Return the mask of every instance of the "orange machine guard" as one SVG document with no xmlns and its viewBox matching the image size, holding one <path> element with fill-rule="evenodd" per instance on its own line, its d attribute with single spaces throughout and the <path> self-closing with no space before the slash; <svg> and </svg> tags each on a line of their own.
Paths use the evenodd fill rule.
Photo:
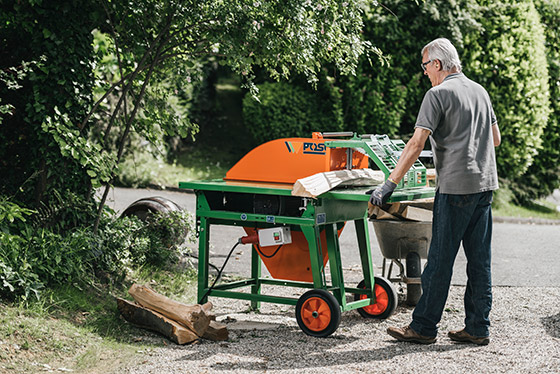
<svg viewBox="0 0 560 374">
<path fill-rule="evenodd" d="M 232 167 L 227 173 L 224 179 L 261 182 L 284 183 L 294 183 L 299 179 L 323 172 L 346 169 L 347 165 L 347 150 L 342 148 L 330 149 L 324 144 L 326 140 L 314 134 L 314 138 L 288 138 L 272 140 L 253 149 Z M 368 168 L 368 157 L 360 152 L 352 152 L 352 169 Z"/>
<path fill-rule="evenodd" d="M 275 279 L 280 279 L 305 282 L 313 282 L 313 278 L 308 243 L 304 235 L 301 231 L 291 231 L 292 243 L 282 245 L 280 249 L 276 246 L 258 247 L 260 257 L 271 275 Z M 323 259 L 323 266 L 325 266 L 328 260 L 328 254 L 325 229 L 320 234 Z M 245 231 L 249 236 L 256 235 L 257 233 L 255 228 L 243 227 Z M 340 236 L 344 226 L 338 230 L 338 236 Z M 258 243 L 252 245 L 257 247 Z M 277 254 L 273 253 L 278 249 Z M 272 257 L 264 257 L 272 255 Z"/>
</svg>

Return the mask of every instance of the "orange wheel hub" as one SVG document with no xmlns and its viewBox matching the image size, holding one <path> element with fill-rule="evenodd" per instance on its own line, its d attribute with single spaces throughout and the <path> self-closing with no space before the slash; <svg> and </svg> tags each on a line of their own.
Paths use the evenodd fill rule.
<svg viewBox="0 0 560 374">
<path fill-rule="evenodd" d="M 311 297 L 304 302 L 301 309 L 301 313 L 302 321 L 307 328 L 313 331 L 318 332 L 325 330 L 329 325 L 331 321 L 331 311 L 329 306 L 327 302 L 321 298 L 317 297 Z"/>
<path fill-rule="evenodd" d="M 375 294 L 376 298 L 376 303 L 374 304 L 363 307 L 364 311 L 371 315 L 379 315 L 383 313 L 387 309 L 389 302 L 389 296 L 387 292 L 379 285 L 375 284 L 374 289 Z M 368 295 L 360 295 L 360 299 L 366 299 Z"/>
</svg>

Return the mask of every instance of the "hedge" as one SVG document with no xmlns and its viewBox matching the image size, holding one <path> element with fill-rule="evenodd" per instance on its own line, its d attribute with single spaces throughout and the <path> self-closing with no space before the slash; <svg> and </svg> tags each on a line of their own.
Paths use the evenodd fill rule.
<svg viewBox="0 0 560 374">
<path fill-rule="evenodd" d="M 542 137 L 542 148 L 536 156 L 533 163 L 524 175 L 516 179 L 516 186 L 515 193 L 518 200 L 523 202 L 532 199 L 549 195 L 556 189 L 560 187 L 560 46 L 558 42 L 560 38 L 560 32 L 558 26 L 560 22 L 560 0 L 539 0 L 534 3 L 543 23 L 546 40 L 546 49 L 549 73 L 550 104 L 552 111 Z"/>
<path fill-rule="evenodd" d="M 243 100 L 243 116 L 245 125 L 258 144 L 274 139 L 286 137 L 310 137 L 313 131 L 343 131 L 342 113 L 340 101 L 340 94 L 337 89 L 332 87 L 324 77 L 316 91 L 310 86 L 305 87 L 284 82 L 266 82 L 258 86 L 259 92 L 258 101 L 248 93 Z"/>
<path fill-rule="evenodd" d="M 485 31 L 481 33 L 471 33 L 465 43 L 464 59 L 466 72 L 485 87 L 489 92 L 502 134 L 502 144 L 497 149 L 498 173 L 500 177 L 512 180 L 524 174 L 541 148 L 543 131 L 549 118 L 549 103 L 548 72 L 545 48 L 544 30 L 532 0 L 502 0 L 500 1 L 481 1 L 484 10 L 480 21 Z"/>
</svg>

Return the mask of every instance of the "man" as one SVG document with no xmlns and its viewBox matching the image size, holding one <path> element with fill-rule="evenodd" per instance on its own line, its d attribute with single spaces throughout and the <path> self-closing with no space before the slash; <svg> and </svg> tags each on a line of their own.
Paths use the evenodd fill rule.
<svg viewBox="0 0 560 374">
<path fill-rule="evenodd" d="M 373 205 L 381 205 L 386 202 L 397 185 L 423 150 L 426 139 L 430 137 L 437 177 L 437 186 L 434 204 L 432 238 L 426 267 L 421 277 L 423 293 L 414 311 L 410 325 L 402 328 L 389 327 L 387 333 L 400 341 L 429 344 L 436 341 L 437 329 L 447 298 L 455 259 L 462 241 L 467 261 L 467 273 L 468 279 L 464 298 L 465 316 L 465 327 L 458 331 L 451 331 L 447 334 L 452 340 L 483 345 L 489 344 L 489 315 L 492 301 L 491 278 L 492 191 L 498 189 L 498 182 L 494 147 L 500 145 L 500 133 L 488 93 L 483 87 L 469 79 L 461 71 L 461 64 L 456 50 L 449 40 L 441 38 L 428 43 L 422 50 L 422 68 L 432 83 L 432 88 L 425 94 L 417 119 L 413 136 L 407 144 L 396 166 L 385 183 L 373 191 L 370 201 Z"/>
</svg>

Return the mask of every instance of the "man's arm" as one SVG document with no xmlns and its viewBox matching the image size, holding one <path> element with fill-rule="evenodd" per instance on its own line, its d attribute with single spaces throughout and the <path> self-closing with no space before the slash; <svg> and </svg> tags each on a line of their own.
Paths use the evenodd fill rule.
<svg viewBox="0 0 560 374">
<path fill-rule="evenodd" d="M 430 134 L 429 130 L 420 128 L 416 128 L 412 138 L 407 143 L 394 169 L 387 180 L 381 185 L 376 188 L 372 193 L 369 202 L 372 205 L 380 206 L 386 202 L 389 199 L 399 182 L 418 158 L 423 149 L 426 140 Z"/>
<path fill-rule="evenodd" d="M 423 149 L 427 139 L 430 134 L 429 130 L 421 128 L 416 128 L 412 138 L 408 141 L 398 162 L 394 169 L 388 178 L 398 184 L 414 163 L 418 158 Z"/>
<path fill-rule="evenodd" d="M 501 136 L 499 128 L 497 122 L 492 125 L 492 131 L 494 146 L 496 147 L 500 145 L 501 143 Z"/>
</svg>

